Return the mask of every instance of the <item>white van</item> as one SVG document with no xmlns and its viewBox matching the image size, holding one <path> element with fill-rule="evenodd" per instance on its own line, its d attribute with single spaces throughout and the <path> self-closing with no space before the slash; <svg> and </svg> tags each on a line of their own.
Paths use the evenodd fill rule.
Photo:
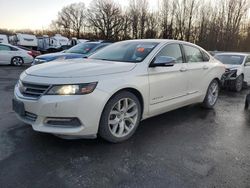
<svg viewBox="0 0 250 188">
<path fill-rule="evenodd" d="M 3 43 L 8 44 L 9 43 L 7 35 L 1 34 L 0 35 L 0 43 Z"/>
</svg>

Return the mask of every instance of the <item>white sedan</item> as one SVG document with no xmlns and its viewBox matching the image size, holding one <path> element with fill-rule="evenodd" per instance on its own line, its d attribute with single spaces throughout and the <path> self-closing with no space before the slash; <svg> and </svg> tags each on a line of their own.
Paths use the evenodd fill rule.
<svg viewBox="0 0 250 188">
<path fill-rule="evenodd" d="M 185 42 L 172 40 L 154 40 L 135 40 L 119 42 L 111 45 L 101 50 L 87 59 L 70 60 L 48 64 L 43 64 L 29 68 L 21 74 L 20 79 L 14 90 L 13 109 L 22 121 L 32 125 L 33 130 L 53 134 L 63 138 L 94 138 L 98 135 L 111 142 L 115 143 L 123 141 L 131 137 L 137 129 L 140 121 L 178 108 L 195 103 L 202 103 L 204 107 L 211 108 L 215 105 L 218 97 L 220 80 L 225 70 L 225 66 L 220 62 L 212 57 L 203 49 L 193 44 Z"/>
<path fill-rule="evenodd" d="M 33 60 L 33 58 L 31 54 L 32 52 L 24 50 L 15 46 L 14 46 L 7 44 L 0 43 L 0 64 L 11 64 L 16 66 L 20 66 L 24 64 L 25 63 L 31 63 Z"/>
<path fill-rule="evenodd" d="M 215 58 L 219 60 L 224 64 L 226 65 L 226 72 L 223 79 L 223 86 L 238 92 L 242 90 L 244 84 L 246 85 L 250 84 L 250 54 L 246 53 L 220 53 L 215 55 Z"/>
</svg>

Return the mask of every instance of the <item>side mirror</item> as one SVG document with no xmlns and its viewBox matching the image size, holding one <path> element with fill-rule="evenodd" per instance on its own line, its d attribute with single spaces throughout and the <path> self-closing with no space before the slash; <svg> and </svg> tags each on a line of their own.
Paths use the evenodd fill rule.
<svg viewBox="0 0 250 188">
<path fill-rule="evenodd" d="M 248 62 L 244 64 L 246 65 L 244 66 L 250 66 L 250 62 Z"/>
<path fill-rule="evenodd" d="M 170 67 L 175 65 L 176 61 L 176 59 L 172 57 L 166 56 L 159 56 L 157 57 L 156 57 L 150 67 Z"/>
</svg>

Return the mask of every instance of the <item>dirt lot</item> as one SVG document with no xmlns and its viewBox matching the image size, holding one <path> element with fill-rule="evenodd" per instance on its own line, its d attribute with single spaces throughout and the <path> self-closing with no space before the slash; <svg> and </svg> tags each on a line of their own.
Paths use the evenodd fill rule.
<svg viewBox="0 0 250 188">
<path fill-rule="evenodd" d="M 51 135 L 34 132 L 30 126 L 19 121 L 11 109 L 11 102 L 13 89 L 19 75 L 24 69 L 10 66 L 0 66 L 0 187 L 92 187 L 165 187 L 238 187 L 250 188 L 250 111 L 244 111 L 244 102 L 247 90 L 240 93 L 227 92 L 223 91 L 214 110 L 206 110 L 197 105 L 186 107 L 142 122 L 134 137 L 127 142 L 115 145 L 106 142 L 100 139 L 92 140 L 77 140 L 71 141 L 63 140 Z"/>
</svg>

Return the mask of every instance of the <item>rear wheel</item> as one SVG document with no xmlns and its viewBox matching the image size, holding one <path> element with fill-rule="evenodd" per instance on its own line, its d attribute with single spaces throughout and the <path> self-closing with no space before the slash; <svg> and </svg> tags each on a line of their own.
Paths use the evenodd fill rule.
<svg viewBox="0 0 250 188">
<path fill-rule="evenodd" d="M 24 60 L 20 57 L 13 57 L 11 61 L 11 64 L 15 66 L 22 66 L 24 64 Z"/>
<path fill-rule="evenodd" d="M 128 139 L 133 135 L 137 128 L 141 119 L 141 105 L 137 97 L 132 93 L 125 91 L 124 91 L 117 94 L 109 100 L 105 107 L 105 108 L 101 117 L 101 119 L 99 127 L 99 135 L 106 140 L 113 143 L 116 143 L 124 141 Z"/>
<path fill-rule="evenodd" d="M 208 88 L 206 96 L 203 102 L 203 107 L 210 109 L 213 108 L 216 103 L 218 99 L 219 91 L 219 84 L 217 80 L 213 80 L 210 84 Z"/>
</svg>

